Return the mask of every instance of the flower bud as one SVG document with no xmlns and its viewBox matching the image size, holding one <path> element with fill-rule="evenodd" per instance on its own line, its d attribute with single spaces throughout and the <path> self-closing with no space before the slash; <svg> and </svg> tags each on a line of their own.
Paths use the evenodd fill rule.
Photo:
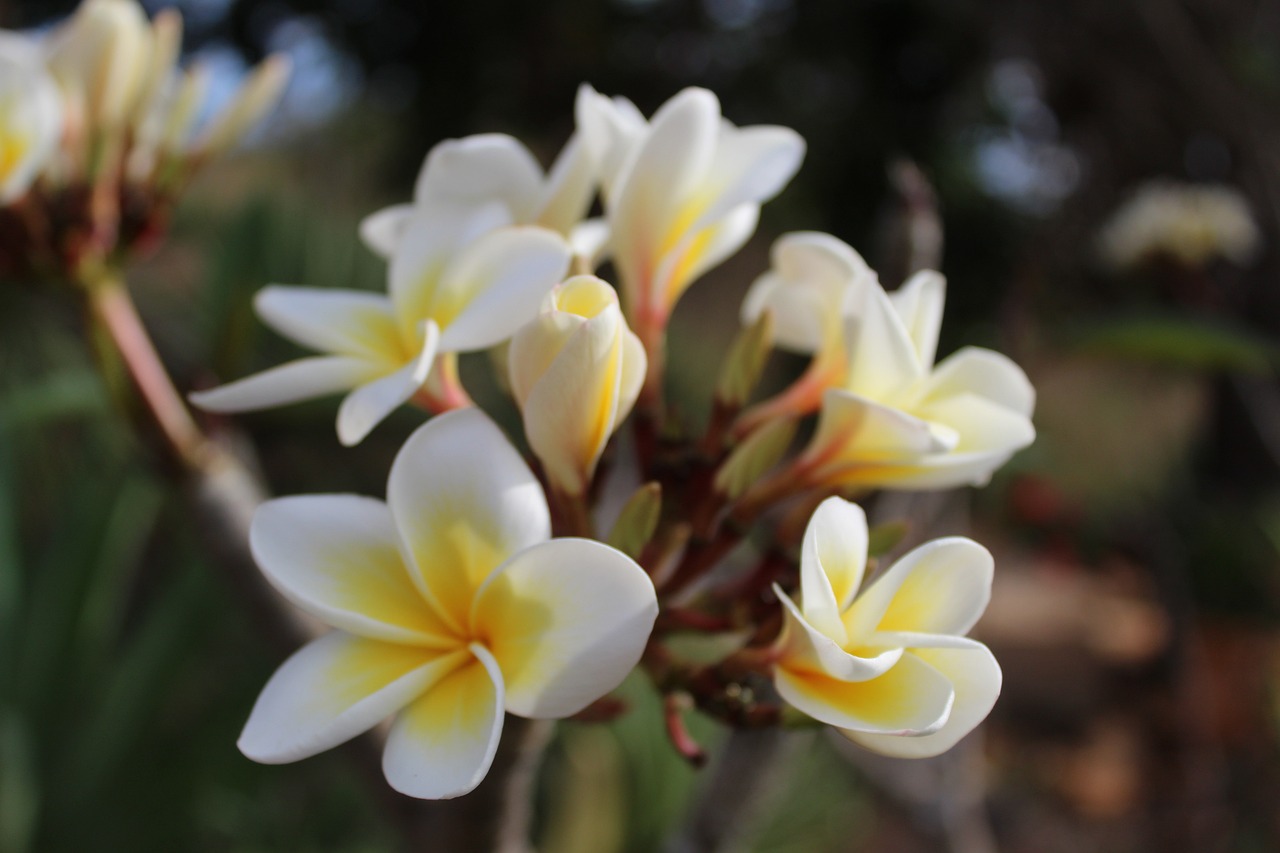
<svg viewBox="0 0 1280 853">
<path fill-rule="evenodd" d="M 215 118 L 197 147 L 199 153 L 209 156 L 217 156 L 227 151 L 247 133 L 255 127 L 278 102 L 291 76 L 292 64 L 287 56 L 276 54 L 269 57 L 256 67 L 241 87 L 229 106 Z"/>
<path fill-rule="evenodd" d="M 539 457 L 553 486 L 566 494 L 583 495 L 609 437 L 633 407 L 643 381 L 647 362 L 641 343 L 626 325 L 614 289 L 594 276 L 577 276 L 556 287 L 546 298 L 541 314 L 515 334 L 512 340 L 509 365 L 512 390 L 523 413 L 526 434 L 533 452 Z"/>
<path fill-rule="evenodd" d="M 93 125 L 107 131 L 114 131 L 131 115 L 144 86 L 145 73 L 149 66 L 152 47 L 150 29 L 143 8 L 134 0 L 85 0 L 69 21 L 51 37 L 49 67 L 65 89 L 81 93 L 85 102 L 88 120 Z"/>
</svg>

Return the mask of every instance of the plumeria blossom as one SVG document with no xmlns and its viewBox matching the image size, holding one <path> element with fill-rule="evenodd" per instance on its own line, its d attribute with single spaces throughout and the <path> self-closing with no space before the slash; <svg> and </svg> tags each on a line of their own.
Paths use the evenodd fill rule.
<svg viewBox="0 0 1280 853">
<path fill-rule="evenodd" d="M 999 695 L 1002 679 L 1000 667 L 986 646 L 965 636 L 984 611 L 989 599 L 994 564 L 988 551 L 969 539 L 956 537 L 934 540 L 908 553 L 859 593 L 866 565 L 868 532 L 864 513 L 857 505 L 832 497 L 819 506 L 806 529 L 801 555 L 800 604 L 775 587 L 785 612 L 785 627 L 778 643 L 774 681 L 779 694 L 796 709 L 839 730 L 851 740 L 875 752 L 897 757 L 929 757 L 948 750 L 986 717 Z"/>
<path fill-rule="evenodd" d="M 808 371 L 785 394 L 756 409 L 745 426 L 752 426 L 780 413 L 804 414 L 818 409 L 824 390 L 842 384 L 848 369 L 847 318 L 855 312 L 858 295 L 877 281 L 877 276 L 854 249 L 831 235 L 815 232 L 795 232 L 781 236 L 771 248 L 771 269 L 756 279 L 747 293 L 741 308 L 742 324 L 750 326 L 767 310 L 772 313 L 775 344 L 782 349 L 814 357 Z"/>
<path fill-rule="evenodd" d="M 847 354 L 843 380 L 823 393 L 817 432 L 795 465 L 811 485 L 937 489 L 982 484 L 1016 452 L 1032 442 L 1035 432 L 1030 418 L 1034 405 L 1034 390 L 1022 370 L 1007 357 L 983 348 L 965 347 L 938 364 L 934 363 L 945 297 L 945 279 L 934 271 L 923 271 L 890 295 L 873 279 L 855 291 L 855 311 L 844 319 Z"/>
<path fill-rule="evenodd" d="M 146 74 L 153 46 L 151 32 L 144 10 L 135 0 L 84 0 L 73 15 L 51 35 L 49 42 L 49 67 L 71 99 L 82 107 L 85 119 L 89 124 L 109 130 L 117 129 L 130 117 L 147 83 Z"/>
<path fill-rule="evenodd" d="M 389 294 L 282 286 L 267 287 L 256 297 L 255 306 L 263 320 L 288 338 L 326 354 L 292 362 L 191 397 L 195 403 L 210 411 L 235 412 L 272 407 L 341 391 L 349 391 L 338 412 L 338 438 L 346 445 L 358 444 L 374 426 L 423 388 L 439 355 L 484 349 L 507 339 L 536 312 L 545 294 L 565 275 L 570 257 L 569 247 L 558 234 L 538 227 L 508 227 L 511 217 L 504 206 L 492 205 L 466 210 L 438 207 L 415 212 L 404 228 L 389 266 Z"/>
<path fill-rule="evenodd" d="M 0 204 L 5 204 L 26 192 L 55 150 L 63 129 L 61 103 L 58 89 L 45 68 L 38 47 L 18 34 L 0 31 Z"/>
<path fill-rule="evenodd" d="M 360 225 L 361 237 L 374 252 L 389 258 L 415 210 L 442 204 L 468 208 L 500 203 L 506 206 L 514 223 L 540 225 L 570 238 L 585 214 L 595 188 L 592 165 L 577 135 L 570 139 L 547 174 L 522 142 L 503 134 L 483 134 L 443 141 L 431 149 L 417 178 L 413 203 L 393 205 L 368 216 Z"/>
<path fill-rule="evenodd" d="M 265 575 L 290 601 L 336 629 L 303 647 L 280 667 L 262 691 L 238 743 L 241 751 L 264 763 L 289 763 L 333 747 L 395 715 L 383 756 L 383 772 L 394 789 L 419 798 L 449 798 L 469 792 L 484 778 L 497 748 L 505 712 L 532 718 L 561 718 L 573 714 L 618 685 L 638 661 L 656 617 L 657 601 L 649 578 L 630 558 L 602 543 L 581 539 L 550 539 L 549 511 L 538 482 L 498 428 L 477 409 L 445 413 L 419 429 L 399 452 L 390 472 L 386 502 L 349 495 L 298 496 L 269 501 L 258 510 L 251 529 L 251 548 Z"/>
<path fill-rule="evenodd" d="M 512 391 L 521 409 L 530 446 L 542 462 L 553 485 L 569 495 L 583 495 L 609 438 L 629 413 L 638 396 L 645 375 L 646 357 L 639 339 L 628 329 L 613 288 L 594 276 L 576 276 L 554 289 L 545 299 L 541 313 L 513 337 L 509 352 L 509 373 Z"/>
<path fill-rule="evenodd" d="M 1243 267 L 1255 259 L 1261 238 L 1257 223 L 1246 199 L 1237 188 L 1219 184 L 1193 184 L 1158 179 L 1144 184 L 1113 213 L 1100 232 L 1098 242 L 1102 260 L 1115 270 L 1129 270 L 1155 257 L 1171 258 L 1188 267 L 1202 267 L 1220 258 Z"/>
<path fill-rule="evenodd" d="M 772 126 L 737 127 L 722 118 L 719 101 L 711 91 L 695 88 L 685 89 L 662 106 L 647 123 L 629 102 L 609 99 L 584 86 L 577 99 L 577 122 L 587 148 L 598 171 L 605 197 L 611 254 L 619 275 L 626 313 L 653 357 L 670 311 L 685 289 L 697 278 L 738 250 L 754 234 L 761 204 L 779 193 L 799 168 L 806 147 L 802 138 L 790 129 Z"/>
</svg>

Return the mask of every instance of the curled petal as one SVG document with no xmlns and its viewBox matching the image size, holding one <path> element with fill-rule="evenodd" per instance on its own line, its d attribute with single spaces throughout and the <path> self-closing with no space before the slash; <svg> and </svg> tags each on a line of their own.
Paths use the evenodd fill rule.
<svg viewBox="0 0 1280 853">
<path fill-rule="evenodd" d="M 805 615 L 815 626 L 820 622 L 814 618 L 820 607 L 822 613 L 821 620 L 839 622 L 839 615 L 850 606 L 860 587 L 865 569 L 868 544 L 868 531 L 865 513 L 858 505 L 833 496 L 823 501 L 814 513 L 806 529 L 802 546 L 801 573 L 802 604 Z"/>
<path fill-rule="evenodd" d="M 709 204 L 693 228 L 697 230 L 712 224 L 743 204 L 760 204 L 776 196 L 786 185 L 798 170 L 805 153 L 805 141 L 792 129 L 775 126 L 757 126 L 738 128 L 729 125 L 722 127 L 720 142 L 706 182 L 715 200 Z"/>
<path fill-rule="evenodd" d="M 387 207 L 365 217 L 359 224 L 359 235 L 369 249 L 384 259 L 390 258 L 414 210 L 413 204 L 399 204 Z"/>
<path fill-rule="evenodd" d="M 895 665 L 902 653 L 901 648 L 869 649 L 866 656 L 850 653 L 841 647 L 845 639 L 828 636 L 807 620 L 796 605 L 775 585 L 774 590 L 784 607 L 784 630 L 779 643 L 781 654 L 778 671 L 786 670 L 799 677 L 813 675 L 836 681 L 863 681 L 881 676 Z"/>
<path fill-rule="evenodd" d="M 863 681 L 841 681 L 819 674 L 778 668 L 775 672 L 775 685 L 784 700 L 810 717 L 838 728 L 889 735 L 922 735 L 939 731 L 948 720 L 955 696 L 950 680 L 942 673 L 916 655 L 908 651 L 883 675 Z"/>
<path fill-rule="evenodd" d="M 430 372 L 437 350 L 439 335 L 434 322 L 427 321 L 423 347 L 419 357 L 395 371 L 357 388 L 343 400 L 338 412 L 337 431 L 340 442 L 346 446 L 353 446 L 363 440 L 371 430 L 397 408 L 409 400 L 422 386 Z"/>
<path fill-rule="evenodd" d="M 861 304 L 850 319 L 846 339 L 849 343 L 848 368 L 844 387 L 849 391 L 876 400 L 892 400 L 926 375 L 926 366 L 922 363 L 909 332 L 882 288 L 877 284 L 861 289 Z"/>
<path fill-rule="evenodd" d="M 468 623 L 474 592 L 491 572 L 519 550 L 550 538 L 550 518 L 546 500 L 538 481 L 498 427 L 480 409 L 460 409 L 437 416 L 413 433 L 397 456 L 390 473 L 387 492 L 388 503 L 409 555 L 417 586 L 452 627 L 461 632 Z"/>
<path fill-rule="evenodd" d="M 550 170 L 540 194 L 535 223 L 567 236 L 582 219 L 588 209 L 595 188 L 592 161 L 580 137 L 576 133 L 566 144 Z"/>
<path fill-rule="evenodd" d="M 250 411 L 283 405 L 348 390 L 379 375 L 384 368 L 379 364 L 362 359 L 345 356 L 318 356 L 293 361 L 216 388 L 189 394 L 192 404 L 208 411 L 228 413 Z"/>
<path fill-rule="evenodd" d="M 977 648 L 953 648 L 921 649 L 915 653 L 949 680 L 955 690 L 955 701 L 946 723 L 937 732 L 917 737 L 895 737 L 888 735 L 846 730 L 840 732 L 852 741 L 874 752 L 899 758 L 920 758 L 936 756 L 950 749 L 987 717 L 998 698 L 1002 683 L 1001 669 L 993 656 L 985 646 L 976 643 Z"/>
<path fill-rule="evenodd" d="M 592 540 L 564 538 L 538 544 L 516 554 L 487 580 L 476 599 L 472 623 L 501 667 L 507 690 L 506 707 L 511 713 L 534 718 L 559 718 L 572 715 L 619 684 L 640 659 L 659 609 L 651 579 L 632 559 L 613 548 Z"/>
<path fill-rule="evenodd" d="M 832 478 L 844 483 L 847 476 L 869 466 L 917 463 L 924 457 L 945 452 L 954 446 L 955 435 L 942 435 L 926 421 L 902 411 L 839 389 L 829 389 L 824 395 L 817 429 L 805 456 L 821 463 L 823 470 L 831 473 Z"/>
<path fill-rule="evenodd" d="M 873 582 L 845 614 L 845 625 L 852 637 L 866 637 L 874 631 L 894 631 L 963 636 L 977 622 L 989 601 L 994 565 L 991 553 L 974 541 L 961 537 L 949 537 L 931 541 L 909 552 Z"/>
<path fill-rule="evenodd" d="M 934 363 L 945 303 L 945 279 L 941 274 L 931 270 L 923 270 L 916 273 L 896 291 L 889 295 L 889 299 L 906 329 L 913 344 L 921 366 L 928 371 Z"/>
<path fill-rule="evenodd" d="M 336 630 L 308 644 L 287 660 L 273 675 L 258 698 L 237 744 L 243 754 L 257 762 L 274 764 L 292 762 L 325 751 L 365 731 L 403 707 L 466 660 L 463 653 L 442 653 L 427 649 L 360 638 Z"/>
<path fill-rule="evenodd" d="M 1023 370 L 1006 356 L 990 350 L 974 347 L 966 347 L 954 353 L 939 364 L 921 390 L 921 405 L 926 406 L 943 400 L 968 394 L 987 400 L 1024 417 L 1030 417 L 1034 408 L 1035 391 Z"/>
<path fill-rule="evenodd" d="M 382 501 L 351 495 L 308 495 L 275 499 L 262 504 L 255 513 L 250 531 L 250 545 L 255 559 L 272 585 L 296 605 L 330 625 L 360 636 L 390 642 L 446 648 L 457 644 L 444 624 L 436 617 L 414 587 L 400 552 L 398 538 L 387 506 Z"/>
<path fill-rule="evenodd" d="M 489 133 L 442 141 L 432 148 L 417 179 L 414 196 L 417 203 L 442 203 L 459 206 L 471 206 L 496 200 L 504 203 L 517 222 L 531 222 L 536 215 L 543 184 L 542 168 L 520 140 L 504 134 Z"/>
<path fill-rule="evenodd" d="M 473 643 L 465 654 L 471 659 L 436 682 L 398 716 L 389 733 L 382 761 L 385 777 L 392 787 L 406 795 L 426 799 L 448 799 L 468 793 L 484 779 L 496 752 L 502 731 L 504 696 L 502 674 L 488 651 Z"/>
<path fill-rule="evenodd" d="M 676 245 L 674 249 L 663 256 L 653 277 L 652 292 L 663 300 L 661 304 L 669 308 L 691 283 L 735 253 L 750 239 L 758 223 L 760 208 L 757 204 L 744 204 L 733 209 L 720 219 L 700 231 L 687 233 Z"/>
</svg>

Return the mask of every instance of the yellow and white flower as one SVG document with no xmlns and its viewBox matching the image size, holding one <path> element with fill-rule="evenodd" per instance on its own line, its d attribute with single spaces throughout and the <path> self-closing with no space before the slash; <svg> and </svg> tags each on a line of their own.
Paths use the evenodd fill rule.
<svg viewBox="0 0 1280 853">
<path fill-rule="evenodd" d="M 530 447 L 542 462 L 553 486 L 568 495 L 584 495 L 608 439 L 629 413 L 638 396 L 645 375 L 646 357 L 639 339 L 628 329 L 613 288 L 594 276 L 575 276 L 553 290 L 545 299 L 541 313 L 512 337 L 509 353 L 509 373 L 512 391 L 521 410 Z"/>
<path fill-rule="evenodd" d="M 269 501 L 258 510 L 251 529 L 251 548 L 265 575 L 291 602 L 337 629 L 302 648 L 279 668 L 261 693 L 238 743 L 244 755 L 265 763 L 287 763 L 330 749 L 395 714 L 383 757 L 383 771 L 393 788 L 417 798 L 450 798 L 469 792 L 484 778 L 497 748 L 505 712 L 536 719 L 570 716 L 618 685 L 640 658 L 658 611 L 650 578 L 627 555 L 598 542 L 581 539 L 551 539 L 548 506 L 535 477 L 495 425 L 477 409 L 442 414 L 418 430 L 399 453 L 390 473 L 386 502 L 349 495 L 300 496 Z"/>
<path fill-rule="evenodd" d="M 1164 256 L 1191 267 L 1201 267 L 1219 258 L 1244 266 L 1254 259 L 1262 238 L 1246 197 L 1234 187 L 1217 184 L 1192 184 L 1158 179 L 1142 185 L 1109 219 L 1100 232 L 1098 242 L 1102 258 L 1112 268 L 1122 270 L 1133 268 L 1154 257 Z"/>
<path fill-rule="evenodd" d="M 254 305 L 264 321 L 292 340 L 326 354 L 289 363 L 191 397 L 196 404 L 211 411 L 234 412 L 267 408 L 347 390 L 336 421 L 339 439 L 348 446 L 360 442 L 373 427 L 422 388 L 438 355 L 485 349 L 505 340 L 537 312 L 544 295 L 563 278 L 571 259 L 568 246 L 556 232 L 534 227 L 509 227 L 510 215 L 502 204 L 469 209 L 438 206 L 416 211 L 404 228 L 389 266 L 389 294 L 270 285 L 258 294 Z"/>
<path fill-rule="evenodd" d="M 360 227 L 361 237 L 374 252 L 390 258 L 399 238 L 416 209 L 442 204 L 468 208 L 502 203 L 507 208 L 514 223 L 543 226 L 570 239 L 586 212 L 595 188 L 591 163 L 577 135 L 570 139 L 547 174 L 522 142 L 503 134 L 482 134 L 442 141 L 431 149 L 417 178 L 413 204 L 392 205 L 365 218 Z"/>
<path fill-rule="evenodd" d="M 820 355 L 836 367 L 819 373 L 792 404 L 810 406 L 821 393 L 821 409 L 816 434 L 794 466 L 810 485 L 938 489 L 982 484 L 1016 452 L 1031 443 L 1036 433 L 1030 419 L 1036 394 L 1022 370 L 1007 357 L 986 349 L 966 347 L 934 365 L 945 297 L 945 279 L 934 271 L 923 271 L 889 295 L 872 276 L 859 273 L 846 280 L 845 305 L 838 334 L 830 317 L 814 313 L 834 311 L 835 296 L 813 297 L 813 293 L 836 293 L 841 288 L 815 285 L 762 287 L 755 298 L 781 313 L 793 330 L 795 343 L 818 346 Z M 833 264 L 840 255 L 829 244 L 820 253 L 809 250 L 807 261 L 832 281 L 851 258 Z M 796 318 L 808 316 L 808 326 Z"/>
<path fill-rule="evenodd" d="M 46 70 L 38 46 L 16 33 L 0 31 L 0 204 L 8 203 L 26 192 L 55 151 L 63 129 L 60 95 L 56 85 Z"/>
<path fill-rule="evenodd" d="M 859 595 L 865 569 L 868 535 L 865 516 L 858 506 L 832 497 L 819 506 L 806 531 L 801 554 L 801 600 L 798 606 L 780 588 L 774 587 L 785 609 L 785 625 L 779 644 L 774 680 L 781 697 L 801 712 L 837 728 L 851 740 L 875 752 L 902 758 L 929 757 L 948 750 L 987 716 L 999 695 L 1002 679 L 1000 667 L 986 646 L 965 636 L 988 604 L 994 565 L 990 553 L 972 540 L 956 537 L 934 540 L 912 551 L 877 578 Z"/>
<path fill-rule="evenodd" d="M 611 255 L 618 270 L 626 313 L 652 357 L 671 310 L 685 289 L 697 278 L 738 250 L 754 233 L 761 204 L 779 193 L 799 168 L 806 147 L 802 138 L 790 129 L 772 126 L 736 127 L 721 117 L 719 101 L 711 91 L 688 88 L 664 104 L 647 123 L 629 102 L 608 99 L 585 85 L 578 94 L 577 124 L 600 177 L 605 200 Z"/>
</svg>

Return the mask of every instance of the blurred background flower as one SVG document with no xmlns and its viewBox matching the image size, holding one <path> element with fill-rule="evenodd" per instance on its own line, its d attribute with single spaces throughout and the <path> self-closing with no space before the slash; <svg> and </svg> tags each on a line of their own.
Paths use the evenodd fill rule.
<svg viewBox="0 0 1280 853">
<path fill-rule="evenodd" d="M 173 215 L 171 239 L 133 272 L 134 293 L 180 388 L 208 388 L 299 355 L 254 319 L 250 296 L 268 282 L 380 290 L 385 266 L 356 236 L 364 216 L 407 199 L 426 150 L 441 139 L 483 132 L 512 133 L 547 167 L 570 136 L 578 85 L 629 97 L 646 117 L 685 85 L 710 87 L 733 124 L 793 127 L 809 143 L 804 164 L 782 194 L 763 208 L 754 239 L 682 297 L 671 318 L 672 364 L 708 366 L 668 377 L 685 417 L 703 416 L 747 286 L 769 268 L 769 246 L 782 231 L 827 231 L 857 249 L 891 290 L 924 264 L 947 273 L 947 312 L 937 356 L 974 344 L 1010 354 L 1035 384 L 1037 442 L 978 495 L 888 494 L 867 507 L 871 524 L 906 514 L 928 522 L 898 535 L 891 557 L 937 535 L 972 533 L 997 559 L 992 601 L 974 633 L 1002 662 L 1004 691 L 988 723 L 951 754 L 903 768 L 804 731 L 767 750 L 776 783 L 739 813 L 732 850 L 1262 850 L 1280 847 L 1276 690 L 1280 683 L 1280 390 L 1276 378 L 1280 309 L 1280 7 L 1237 0 L 1085 0 L 1073 3 L 791 0 L 625 0 L 422 4 L 401 0 L 188 0 L 144 4 L 152 17 L 170 4 L 183 15 L 182 68 L 202 68 L 198 127 L 227 107 L 263 56 L 284 53 L 295 70 L 280 105 L 240 151 L 196 175 Z M 271 616 L 247 611 L 147 446 L 124 427 L 83 343 L 78 309 L 12 269 L 13 247 L 0 235 L 0 543 L 0 850 L 390 850 L 414 836 L 417 812 L 365 779 L 378 773 L 353 746 L 282 769 L 251 765 L 233 747 L 252 700 L 291 642 L 272 643 Z M 545 851 L 654 851 L 699 798 L 732 804 L 733 763 L 695 774 L 669 749 L 644 684 L 623 688 L 634 712 L 611 724 L 566 724 L 549 754 L 536 826 Z M 381 492 L 391 458 L 420 418 L 401 410 L 359 447 L 337 452 L 331 400 L 239 418 L 276 492 Z M 3 0 L 0 25 L 50 37 L 75 1 Z M 518 411 L 493 385 L 484 355 L 462 356 L 466 386 L 518 436 Z M 1148 210 L 1120 255 L 1142 262 L 1100 263 L 1131 198 Z M 779 391 L 806 368 L 804 356 L 773 355 L 761 394 Z M 713 746 L 720 731 L 694 715 L 693 734 Z M 9 65 L 0 59 L 0 115 L 8 107 Z"/>
</svg>

